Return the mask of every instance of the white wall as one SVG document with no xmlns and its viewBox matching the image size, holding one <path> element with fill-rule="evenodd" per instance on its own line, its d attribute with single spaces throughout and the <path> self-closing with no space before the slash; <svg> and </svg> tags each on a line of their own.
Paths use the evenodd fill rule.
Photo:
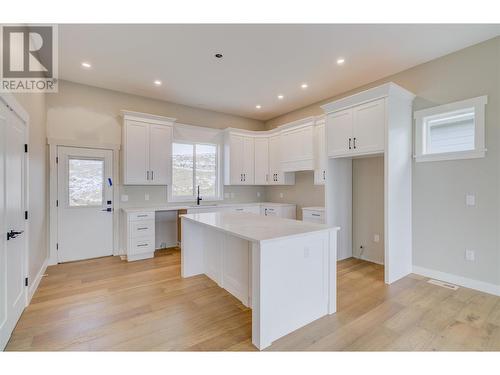
<svg viewBox="0 0 500 375">
<path fill-rule="evenodd" d="M 266 128 L 270 129 L 282 124 L 309 116 L 322 114 L 321 105 L 386 82 L 392 81 L 418 95 L 413 106 L 417 110 L 482 95 L 488 95 L 488 103 L 486 107 L 486 146 L 488 151 L 484 159 L 413 163 L 413 264 L 417 266 L 487 283 L 500 284 L 500 198 L 500 167 L 500 37 L 493 39 L 434 60 L 345 93 L 294 111 L 266 122 Z M 477 194 L 477 207 L 465 208 L 465 195 L 469 191 Z M 298 196 L 309 193 L 313 181 L 307 186 L 296 186 L 293 195 Z M 467 262 L 464 257 L 465 249 L 473 249 L 476 254 L 476 262 Z"/>
</svg>

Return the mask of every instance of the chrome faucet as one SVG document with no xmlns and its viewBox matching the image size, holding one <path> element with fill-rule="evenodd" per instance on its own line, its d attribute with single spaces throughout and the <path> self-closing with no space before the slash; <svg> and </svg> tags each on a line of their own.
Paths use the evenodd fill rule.
<svg viewBox="0 0 500 375">
<path fill-rule="evenodd" d="M 200 196 L 200 187 L 198 184 L 197 189 L 197 205 L 200 205 L 200 201 L 203 199 Z"/>
</svg>

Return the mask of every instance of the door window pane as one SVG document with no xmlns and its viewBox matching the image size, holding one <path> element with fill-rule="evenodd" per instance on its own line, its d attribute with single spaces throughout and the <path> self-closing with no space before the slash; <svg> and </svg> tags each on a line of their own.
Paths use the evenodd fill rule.
<svg viewBox="0 0 500 375">
<path fill-rule="evenodd" d="M 216 197 L 217 195 L 216 187 L 217 167 L 217 147 L 214 145 L 208 145 L 196 144 L 196 180 L 195 185 L 200 187 L 200 195 L 203 196 Z"/>
<path fill-rule="evenodd" d="M 193 147 L 195 147 L 191 144 L 174 143 L 172 150 L 173 174 L 172 179 L 173 177 L 172 192 L 173 196 L 182 197 L 193 196 Z"/>
<path fill-rule="evenodd" d="M 102 206 L 103 202 L 104 168 L 104 160 L 80 159 L 73 159 L 69 159 L 68 178 L 69 206 L 72 207 L 97 206 Z"/>
</svg>

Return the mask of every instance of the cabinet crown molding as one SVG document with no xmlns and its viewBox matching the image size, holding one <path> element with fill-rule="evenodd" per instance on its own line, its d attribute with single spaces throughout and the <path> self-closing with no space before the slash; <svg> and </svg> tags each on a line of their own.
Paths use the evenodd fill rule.
<svg viewBox="0 0 500 375">
<path fill-rule="evenodd" d="M 126 110 L 121 110 L 124 120 L 130 120 L 146 122 L 161 125 L 167 125 L 172 126 L 176 120 L 175 118 L 171 118 L 152 114 L 145 113 Z"/>
<path fill-rule="evenodd" d="M 326 114 L 339 111 L 345 109 L 355 106 L 378 99 L 388 97 L 394 97 L 402 99 L 408 102 L 410 106 L 415 96 L 413 93 L 392 82 L 390 82 L 349 96 L 348 96 L 321 106 L 321 107 Z"/>
</svg>

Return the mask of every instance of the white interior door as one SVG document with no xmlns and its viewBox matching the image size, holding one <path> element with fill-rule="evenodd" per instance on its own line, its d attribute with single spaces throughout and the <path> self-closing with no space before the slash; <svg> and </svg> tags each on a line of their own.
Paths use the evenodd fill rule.
<svg viewBox="0 0 500 375">
<path fill-rule="evenodd" d="M 0 192 L 4 194 L 0 195 L 2 222 L 0 258 L 0 349 L 5 346 L 26 304 L 26 288 L 25 284 L 26 270 L 26 255 L 25 210 L 25 156 L 24 147 L 26 136 L 26 129 L 24 123 L 12 112 L 7 112 L 3 107 L 0 113 L 0 126 L 1 130 L 0 147 L 1 162 L 0 173 Z"/>
<path fill-rule="evenodd" d="M 58 262 L 65 262 L 113 255 L 113 211 L 112 151 L 108 150 L 59 146 L 57 151 L 58 167 Z"/>
</svg>

